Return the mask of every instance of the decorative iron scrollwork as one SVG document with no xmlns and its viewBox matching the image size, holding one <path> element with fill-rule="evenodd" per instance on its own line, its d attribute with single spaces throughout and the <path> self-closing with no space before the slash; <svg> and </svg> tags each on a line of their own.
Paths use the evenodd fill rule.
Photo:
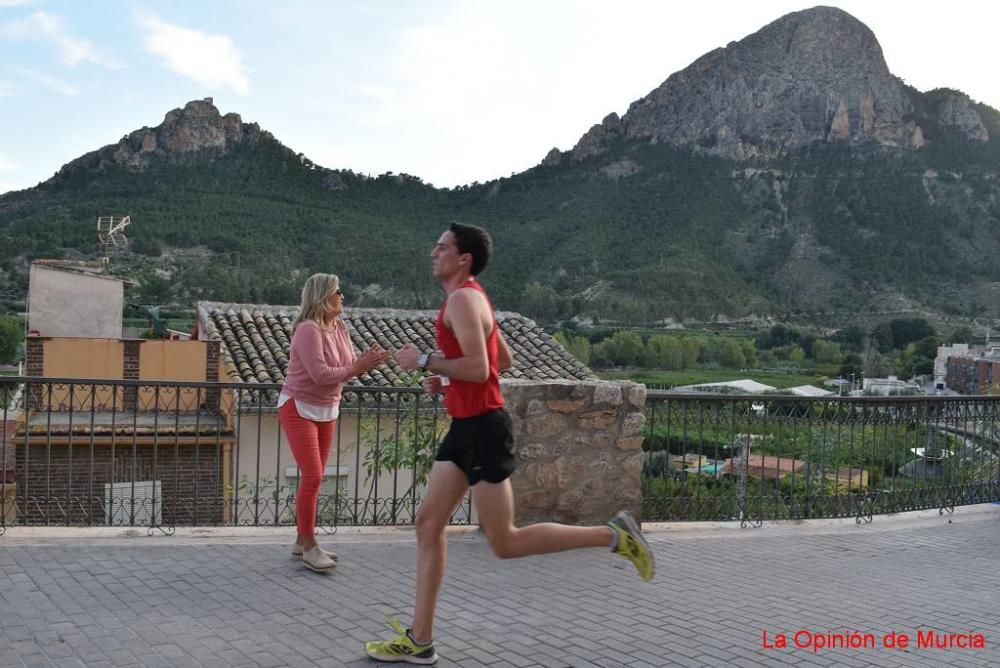
<svg viewBox="0 0 1000 668">
<path fill-rule="evenodd" d="M 857 524 L 869 524 L 872 522 L 880 490 L 876 491 L 865 496 L 858 506 L 858 512 L 855 518 Z"/>
<path fill-rule="evenodd" d="M 147 536 L 153 536 L 155 531 L 160 531 L 163 535 L 167 536 L 171 536 L 175 534 L 176 528 L 172 525 L 162 526 L 164 525 L 153 525 L 147 528 Z"/>
</svg>

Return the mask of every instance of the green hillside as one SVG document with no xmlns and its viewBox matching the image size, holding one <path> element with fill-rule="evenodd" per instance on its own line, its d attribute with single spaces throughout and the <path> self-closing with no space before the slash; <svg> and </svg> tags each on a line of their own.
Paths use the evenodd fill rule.
<svg viewBox="0 0 1000 668">
<path fill-rule="evenodd" d="M 190 307 L 196 299 L 294 303 L 304 277 L 315 270 L 341 274 L 354 304 L 431 307 L 440 297 L 430 277 L 427 255 L 436 236 L 452 219 L 484 225 L 493 232 L 498 245 L 494 264 L 484 276 L 499 308 L 521 310 L 548 321 L 578 315 L 633 322 L 795 314 L 817 319 L 870 311 L 920 310 L 959 315 L 996 311 L 1000 303 L 1000 268 L 994 260 L 1000 248 L 1000 114 L 986 106 L 977 107 L 992 138 L 976 143 L 934 125 L 934 95 L 910 92 L 929 143 L 917 151 L 820 145 L 766 162 L 736 162 L 696 155 L 687 149 L 622 140 L 598 157 L 537 168 L 492 183 L 438 190 L 411 176 L 387 174 L 374 178 L 317 167 L 264 132 L 259 142 L 154 163 L 142 171 L 80 159 L 37 188 L 0 196 L 0 294 L 9 304 L 24 300 L 28 261 L 38 257 L 96 257 L 95 216 L 130 214 L 134 223 L 127 231 L 133 251 L 114 262 L 115 271 L 137 281 L 136 300 Z"/>
</svg>

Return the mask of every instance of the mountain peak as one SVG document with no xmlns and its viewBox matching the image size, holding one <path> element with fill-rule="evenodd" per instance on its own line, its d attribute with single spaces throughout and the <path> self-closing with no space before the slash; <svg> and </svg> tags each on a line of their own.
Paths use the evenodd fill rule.
<svg viewBox="0 0 1000 668">
<path fill-rule="evenodd" d="M 108 145 L 68 163 L 60 170 L 60 174 L 84 169 L 100 171 L 115 164 L 138 172 L 144 170 L 155 160 L 178 160 L 203 151 L 215 151 L 224 154 L 236 145 L 257 143 L 266 134 L 256 123 L 244 124 L 239 114 L 233 113 L 222 115 L 214 104 L 213 98 L 190 101 L 182 107 L 167 112 L 162 123 L 154 128 L 144 127 L 127 134 L 116 144 Z"/>
<path fill-rule="evenodd" d="M 838 8 L 817 7 L 785 15 L 742 40 L 709 52 L 638 101 L 633 102 L 621 120 L 624 137 L 691 147 L 700 152 L 740 160 L 759 156 L 771 157 L 817 142 L 856 144 L 873 142 L 882 146 L 917 147 L 924 145 L 922 130 L 907 118 L 913 107 L 900 81 L 890 73 L 875 35 L 860 21 Z M 582 159 L 608 140 L 608 129 L 603 125 L 592 128 L 573 151 L 573 158 Z"/>
</svg>

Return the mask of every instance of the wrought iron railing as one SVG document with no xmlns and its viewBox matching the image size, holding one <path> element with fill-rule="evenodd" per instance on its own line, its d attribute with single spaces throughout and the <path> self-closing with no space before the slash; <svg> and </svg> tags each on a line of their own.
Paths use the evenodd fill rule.
<svg viewBox="0 0 1000 668">
<path fill-rule="evenodd" d="M 744 526 L 766 520 L 847 517 L 870 522 L 873 515 L 934 508 L 950 513 L 955 506 L 1000 500 L 1000 397 L 964 397 L 818 398 L 648 392 L 644 442 L 643 517 L 647 520 L 739 520 Z"/>
<path fill-rule="evenodd" d="M 277 420 L 275 404 L 280 386 L 265 384 L 103 380 L 9 377 L 0 379 L 0 490 L 3 500 L 0 534 L 10 525 L 131 526 L 172 533 L 176 526 L 293 525 L 299 474 Z M 320 494 L 317 524 L 327 532 L 340 525 L 412 525 L 420 504 L 435 445 L 449 421 L 438 401 L 416 388 L 374 388 L 347 386 Z M 468 523 L 473 519 L 469 497 L 454 513 L 453 523 Z"/>
<path fill-rule="evenodd" d="M 646 404 L 642 515 L 645 520 L 734 520 L 746 525 L 773 519 L 852 517 L 868 522 L 877 514 L 931 508 L 949 511 L 958 505 L 1000 500 L 1000 397 L 803 398 L 783 396 L 707 395 L 649 391 Z M 129 526 L 170 533 L 178 526 L 281 526 L 295 524 L 294 498 L 300 476 L 277 420 L 275 402 L 280 386 L 265 384 L 102 380 L 0 377 L 0 534 L 10 525 Z M 377 388 L 350 386 L 346 388 L 319 504 L 317 523 L 324 532 L 345 525 L 406 525 L 414 522 L 437 444 L 449 421 L 439 403 L 415 387 Z M 453 524 L 474 522 L 471 499 L 467 497 L 452 518 Z"/>
</svg>

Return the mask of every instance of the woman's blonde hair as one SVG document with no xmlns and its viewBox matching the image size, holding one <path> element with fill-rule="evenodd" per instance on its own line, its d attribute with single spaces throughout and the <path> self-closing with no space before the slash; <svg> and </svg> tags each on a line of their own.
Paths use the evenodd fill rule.
<svg viewBox="0 0 1000 668">
<path fill-rule="evenodd" d="M 332 274 L 316 273 L 308 278 L 302 290 L 300 310 L 292 326 L 293 332 L 299 324 L 306 320 L 312 320 L 321 326 L 327 324 L 323 319 L 325 311 L 325 303 L 335 291 L 339 290 L 339 278 Z"/>
</svg>

